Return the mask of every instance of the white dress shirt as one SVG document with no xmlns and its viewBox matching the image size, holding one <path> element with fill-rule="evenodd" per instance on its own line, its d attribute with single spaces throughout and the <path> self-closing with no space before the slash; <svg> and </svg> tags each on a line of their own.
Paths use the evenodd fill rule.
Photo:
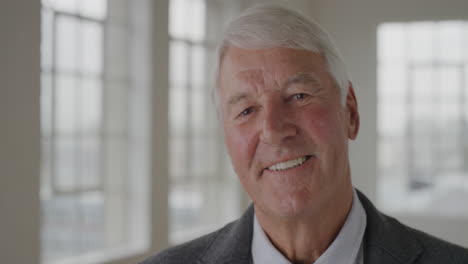
<svg viewBox="0 0 468 264">
<path fill-rule="evenodd" d="M 363 264 L 362 243 L 366 225 L 366 213 L 359 199 L 355 190 L 354 191 L 353 200 L 351 209 L 343 226 L 335 239 L 322 255 L 313 263 L 316 264 Z M 254 221 L 252 248 L 252 256 L 254 264 L 290 264 L 292 263 L 275 248 L 266 235 L 255 216 Z"/>
</svg>

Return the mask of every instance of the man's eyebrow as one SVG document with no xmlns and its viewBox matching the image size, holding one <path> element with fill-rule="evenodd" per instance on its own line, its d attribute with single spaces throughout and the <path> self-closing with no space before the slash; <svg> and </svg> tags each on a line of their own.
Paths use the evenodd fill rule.
<svg viewBox="0 0 468 264">
<path fill-rule="evenodd" d="M 245 100 L 247 98 L 247 94 L 245 93 L 238 93 L 240 94 L 235 94 L 235 95 L 230 97 L 228 101 L 228 105 L 232 105 L 237 103 L 238 102 L 242 100 Z"/>
<path fill-rule="evenodd" d="M 312 74 L 307 72 L 303 72 L 295 75 L 289 78 L 284 82 L 282 87 L 287 88 L 290 86 L 294 84 L 301 83 L 312 83 L 316 85 L 319 85 L 320 83 L 319 79 Z M 239 102 L 240 101 L 247 99 L 248 95 L 249 94 L 241 92 L 230 97 L 228 101 L 228 105 L 233 105 Z"/>
<path fill-rule="evenodd" d="M 312 83 L 316 85 L 319 85 L 320 83 L 319 79 L 310 73 L 304 72 L 297 74 L 289 78 L 284 82 L 282 87 L 285 88 L 287 88 L 292 85 L 298 83 Z"/>
</svg>

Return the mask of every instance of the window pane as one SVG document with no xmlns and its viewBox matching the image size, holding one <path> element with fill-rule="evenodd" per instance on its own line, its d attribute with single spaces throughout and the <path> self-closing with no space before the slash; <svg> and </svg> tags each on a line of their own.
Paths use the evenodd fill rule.
<svg viewBox="0 0 468 264">
<path fill-rule="evenodd" d="M 170 95 L 169 102 L 169 114 L 171 129 L 172 133 L 174 133 L 179 136 L 185 134 L 188 127 L 188 113 L 189 115 L 188 108 L 188 94 L 186 90 L 178 87 L 174 87 L 170 89 L 169 97 Z"/>
<path fill-rule="evenodd" d="M 227 220 L 235 217 L 236 212 L 231 207 L 225 205 L 237 206 L 238 202 L 238 193 L 237 182 L 227 180 L 225 181 L 195 182 L 188 182 L 184 184 L 176 185 L 171 186 L 169 201 L 169 205 L 172 210 L 170 216 L 172 220 L 170 228 L 170 242 L 176 244 L 189 239 L 194 238 L 212 231 L 224 225 Z"/>
<path fill-rule="evenodd" d="M 78 130 L 77 101 L 79 97 L 77 80 L 74 76 L 68 75 L 58 75 L 56 78 L 55 101 L 56 108 L 55 109 L 55 128 L 59 133 L 63 133 L 72 134 Z"/>
<path fill-rule="evenodd" d="M 410 173 L 409 181 L 409 185 L 410 189 L 416 189 L 424 188 L 431 185 L 432 183 L 434 169 L 433 167 L 434 163 L 433 162 L 432 151 L 430 143 L 430 139 L 426 137 L 421 137 L 417 138 L 415 137 L 412 145 L 412 149 L 413 153 L 417 153 L 417 155 L 413 155 Z"/>
<path fill-rule="evenodd" d="M 169 17 L 169 33 L 175 37 L 182 38 L 186 36 L 185 32 L 188 24 L 187 17 L 188 11 L 188 4 L 183 0 L 170 0 Z"/>
<path fill-rule="evenodd" d="M 81 1 L 44 0 L 44 26 L 42 44 L 41 115 L 42 156 L 41 165 L 41 195 L 42 219 L 41 238 L 43 263 L 60 263 L 69 261 L 75 263 L 107 263 L 117 248 L 131 254 L 144 252 L 149 241 L 148 211 L 149 203 L 148 176 L 150 172 L 149 160 L 149 108 L 151 70 L 149 63 L 151 42 L 146 33 L 151 32 L 148 13 L 130 13 L 135 8 L 134 1 L 85 0 Z M 138 1 L 138 6 L 150 10 L 148 1 Z M 108 7 L 111 12 L 120 12 L 109 17 L 118 18 L 111 20 L 107 19 Z M 134 15 L 138 15 L 138 25 L 131 23 Z M 140 69 L 134 65 L 145 65 L 143 71 L 128 69 Z"/>
<path fill-rule="evenodd" d="M 189 15 L 190 19 L 189 23 L 190 27 L 186 27 L 187 31 L 188 29 L 189 37 L 194 41 L 202 41 L 205 37 L 205 0 L 193 0 L 186 2 L 190 5 L 189 10 Z"/>
<path fill-rule="evenodd" d="M 426 62 L 431 61 L 434 57 L 434 45 L 433 47 L 434 39 L 434 22 L 418 22 L 409 24 L 407 30 L 407 36 L 409 44 L 409 49 L 407 53 L 411 61 L 418 62 Z"/>
<path fill-rule="evenodd" d="M 379 140 L 379 185 L 378 189 L 380 201 L 385 209 L 392 210 L 431 213 L 439 213 L 457 201 L 448 200 L 449 193 L 460 191 L 459 201 L 468 199 L 468 189 L 462 186 L 468 186 L 468 168 L 465 164 L 468 156 L 468 145 L 464 136 L 468 133 L 465 115 L 468 100 L 468 58 L 463 55 L 462 47 L 466 47 L 468 39 L 462 32 L 468 32 L 468 23 L 456 21 L 397 23 L 389 23 L 379 27 L 379 42 L 388 42 L 378 44 L 379 50 L 379 106 L 378 126 Z M 404 42 L 403 51 L 408 57 L 391 56 L 392 47 L 399 49 L 401 43 L 394 42 Z M 394 86 L 404 86 L 403 96 L 395 96 Z M 466 212 L 451 210 L 444 210 L 454 215 L 466 214 Z M 403 34 L 405 38 L 398 38 Z"/>
<path fill-rule="evenodd" d="M 464 57 L 463 50 L 466 49 L 466 45 L 463 47 L 463 38 L 464 34 L 463 29 L 464 23 L 457 21 L 448 21 L 439 23 L 438 28 L 439 51 L 438 53 L 440 61 L 449 62 L 458 62 L 462 61 Z"/>
<path fill-rule="evenodd" d="M 460 170 L 463 170 L 464 163 L 463 158 L 463 154 L 464 156 L 463 150 L 458 147 L 462 141 L 459 140 L 463 138 L 454 130 L 452 133 L 444 133 L 443 138 L 438 145 L 438 157 L 440 160 L 440 164 L 439 166 L 443 173 L 441 176 L 443 177 L 443 174 L 460 174 Z"/>
<path fill-rule="evenodd" d="M 422 102 L 420 101 L 416 103 L 411 105 L 412 115 L 412 121 L 425 123 L 423 122 L 431 122 L 434 116 L 434 106 L 432 103 L 428 102 Z M 403 116 L 406 116 L 407 113 L 404 113 Z M 429 129 L 424 132 L 430 131 L 430 129 Z"/>
<path fill-rule="evenodd" d="M 81 34 L 81 40 L 82 58 L 81 56 L 82 64 L 82 72 L 87 73 L 95 74 L 99 74 L 102 72 L 103 48 L 103 29 L 101 24 L 93 22 L 82 22 L 80 30 Z"/>
<path fill-rule="evenodd" d="M 79 155 L 78 154 L 80 172 L 79 181 L 79 186 L 82 188 L 94 188 L 98 187 L 101 182 L 100 176 L 102 171 L 101 170 L 101 165 L 102 161 L 101 156 L 101 148 L 100 139 L 96 136 L 94 137 L 90 136 L 84 138 L 80 140 Z"/>
<path fill-rule="evenodd" d="M 201 223 L 200 222 L 201 214 L 199 213 L 201 208 L 204 201 L 199 186 L 195 184 L 191 185 L 187 184 L 178 184 L 173 186 L 172 184 L 169 197 L 169 204 L 171 208 L 171 217 L 174 221 L 171 226 L 171 229 L 176 230 L 180 230 L 186 228 L 190 226 L 194 228 Z"/>
<path fill-rule="evenodd" d="M 189 77 L 188 66 L 188 48 L 186 44 L 180 41 L 172 41 L 170 45 L 170 82 L 176 85 L 186 85 L 188 81 Z"/>
<path fill-rule="evenodd" d="M 51 261 L 59 259 L 76 253 L 74 244 L 78 234 L 77 235 L 73 225 L 80 216 L 77 209 L 78 205 L 76 197 L 64 196 L 57 196 L 52 199 L 46 199 L 41 201 L 42 213 L 42 238 L 43 236 L 42 250 L 43 258 Z"/>
<path fill-rule="evenodd" d="M 459 67 L 442 67 L 438 70 L 438 74 L 440 79 L 440 87 L 438 88 L 439 92 L 438 93 L 441 101 L 446 102 L 452 103 L 457 101 L 462 95 L 462 80 L 461 71 Z"/>
<path fill-rule="evenodd" d="M 237 214 L 238 194 L 234 183 L 225 181 L 231 174 L 230 163 L 223 153 L 219 153 L 223 143 L 217 119 L 216 111 L 211 102 L 210 93 L 212 82 L 210 75 L 214 63 L 209 63 L 213 58 L 216 36 L 220 34 L 221 26 L 227 15 L 235 13 L 238 6 L 238 1 L 227 3 L 198 0 L 171 0 L 169 17 L 170 49 L 170 75 L 169 106 L 170 136 L 170 166 L 171 182 L 169 202 L 170 216 L 170 226 L 169 231 L 171 244 L 179 243 L 211 231 L 213 227 L 222 225 L 224 221 Z M 210 32 L 206 30 L 206 21 L 210 21 Z M 227 196 L 237 198 L 223 200 Z"/>
<path fill-rule="evenodd" d="M 411 73 L 410 77 L 412 81 L 410 87 L 412 99 L 419 102 L 426 102 L 432 99 L 434 95 L 433 93 L 435 81 L 434 74 L 434 70 L 430 67 L 416 67 Z"/>
<path fill-rule="evenodd" d="M 71 256 L 89 252 L 103 246 L 104 232 L 103 226 L 104 222 L 104 206 L 102 194 L 95 192 L 90 193 L 85 193 L 80 196 L 58 196 L 53 199 L 43 201 L 42 209 L 43 213 L 43 232 L 46 237 L 43 247 L 44 258 L 52 261 Z M 85 221 L 78 221 L 82 219 Z"/>
<path fill-rule="evenodd" d="M 78 35 L 79 23 L 77 19 L 72 17 L 64 16 L 57 16 L 56 33 L 57 31 L 56 40 L 56 53 L 57 69 L 60 71 L 74 71 L 78 70 L 79 54 L 78 46 L 79 40 Z"/>
<path fill-rule="evenodd" d="M 395 23 L 390 24 L 384 24 L 379 26 L 378 37 L 379 62 L 389 62 L 398 61 L 404 59 L 406 55 L 405 44 L 405 28 L 403 24 Z"/>
<path fill-rule="evenodd" d="M 205 88 L 204 84 L 209 82 L 208 76 L 206 74 L 207 66 L 205 62 L 206 56 L 205 52 L 205 48 L 201 46 L 194 46 L 191 51 L 191 71 L 192 69 L 191 76 L 191 84 L 196 88 Z"/>
<path fill-rule="evenodd" d="M 84 192 L 78 197 L 78 201 L 81 217 L 83 219 L 75 229 L 75 232 L 79 232 L 82 234 L 77 236 L 79 240 L 77 244 L 82 252 L 89 252 L 93 251 L 97 248 L 104 248 L 105 235 L 104 222 L 105 218 L 104 213 L 105 213 L 104 206 L 104 198 L 102 192 Z"/>
<path fill-rule="evenodd" d="M 79 143 L 77 139 L 68 137 L 61 137 L 56 139 L 55 140 L 55 145 L 54 162 L 55 168 L 54 172 L 55 176 L 54 178 L 56 186 L 59 191 L 71 191 L 77 188 L 77 175 L 79 168 L 77 153 L 79 148 Z"/>
<path fill-rule="evenodd" d="M 400 138 L 382 138 L 379 145 L 379 155 L 378 159 L 381 166 L 379 166 L 379 173 L 386 174 L 390 174 L 394 178 L 398 178 L 399 181 L 404 180 L 403 176 L 405 175 L 404 166 L 407 160 L 406 143 Z"/>
<path fill-rule="evenodd" d="M 406 98 L 408 91 L 407 92 L 408 81 L 407 70 L 405 65 L 388 64 L 379 66 L 378 87 L 379 100 L 389 102 L 393 102 L 396 100 L 402 101 Z"/>
<path fill-rule="evenodd" d="M 198 90 L 194 90 L 191 94 L 191 118 L 192 124 L 191 133 L 195 135 L 203 135 L 204 127 L 205 122 L 206 124 L 205 113 L 205 105 L 211 103 L 207 100 L 210 99 L 205 95 L 204 91 L 200 91 L 198 88 Z"/>
<path fill-rule="evenodd" d="M 462 109 L 455 100 L 454 102 L 442 105 L 438 108 L 440 112 L 438 116 L 439 119 L 445 126 L 450 127 L 453 129 L 461 129 L 461 127 L 459 123 L 461 119 Z"/>
<path fill-rule="evenodd" d="M 102 103 L 102 84 L 101 80 L 97 79 L 84 79 L 81 81 L 80 96 L 80 103 L 79 108 L 80 124 L 79 128 L 82 132 L 87 133 L 97 134 L 101 126 L 102 118 L 102 112 L 103 108 Z"/>
<path fill-rule="evenodd" d="M 186 38 L 195 41 L 200 41 L 204 39 L 205 35 L 205 1 L 201 0 L 193 0 L 189 1 L 183 0 L 171 0 L 170 3 L 169 28 L 169 31 L 172 36 L 176 38 Z"/>
<path fill-rule="evenodd" d="M 379 107 L 378 120 L 379 134 L 384 137 L 400 137 L 404 136 L 406 125 L 405 127 L 407 116 L 407 110 L 404 104 L 400 103 L 395 104 L 389 104 Z"/>
</svg>

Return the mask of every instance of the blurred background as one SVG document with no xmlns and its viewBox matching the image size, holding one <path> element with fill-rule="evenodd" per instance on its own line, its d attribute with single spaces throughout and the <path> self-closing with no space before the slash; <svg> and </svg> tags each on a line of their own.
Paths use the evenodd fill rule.
<svg viewBox="0 0 468 264">
<path fill-rule="evenodd" d="M 306 0 L 283 1 L 241 0 L 47 0 L 38 1 L 3 0 L 0 4 L 0 143 L 0 258 L 7 263 L 135 263 L 163 248 L 178 244 L 214 230 L 239 217 L 250 202 L 231 168 L 210 94 L 216 43 L 227 21 L 244 9 L 257 3 L 274 3 L 289 7 L 318 22 L 331 34 L 342 54 L 352 77 L 361 112 L 361 131 L 350 152 L 354 185 L 368 196 L 383 211 L 410 225 L 468 248 L 468 12 L 468 2 L 461 0 L 372 1 Z"/>
</svg>

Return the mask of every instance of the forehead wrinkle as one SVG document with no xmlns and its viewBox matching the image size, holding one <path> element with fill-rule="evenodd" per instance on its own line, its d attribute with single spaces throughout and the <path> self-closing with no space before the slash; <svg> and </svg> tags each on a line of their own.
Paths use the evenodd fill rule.
<svg viewBox="0 0 468 264">
<path fill-rule="evenodd" d="M 262 70 L 259 69 L 255 67 L 250 67 L 252 68 L 244 68 L 240 70 L 234 75 L 235 79 L 236 79 L 248 86 L 249 86 L 253 87 L 256 91 L 258 88 L 258 84 L 259 80 L 263 82 L 263 78 L 259 78 L 257 77 L 257 73 L 262 73 Z M 229 106 L 234 105 L 240 102 L 240 101 L 247 100 L 249 96 L 252 93 L 249 91 L 235 91 L 228 99 L 228 104 Z"/>
<path fill-rule="evenodd" d="M 265 70 L 266 69 L 255 67 L 251 68 L 249 68 L 243 69 L 239 71 L 235 75 L 237 79 L 248 87 L 253 88 L 253 92 L 250 88 L 245 94 L 250 94 L 251 92 L 256 93 L 258 94 L 259 90 L 260 90 L 268 85 L 267 80 L 267 74 Z"/>
<path fill-rule="evenodd" d="M 236 78 L 244 82 L 248 83 L 250 81 L 248 80 L 253 80 L 256 82 L 258 82 L 258 80 L 262 80 L 263 82 L 263 78 L 259 78 L 258 77 L 258 76 L 262 76 L 263 77 L 263 71 L 264 70 L 256 68 L 247 68 L 240 70 L 235 74 Z"/>
<path fill-rule="evenodd" d="M 290 87 L 294 84 L 302 84 L 311 83 L 316 86 L 319 86 L 321 82 L 320 81 L 318 77 L 317 77 L 313 74 L 309 72 L 300 72 L 290 77 L 284 81 L 284 82 L 281 87 L 284 89 L 286 89 Z"/>
</svg>

